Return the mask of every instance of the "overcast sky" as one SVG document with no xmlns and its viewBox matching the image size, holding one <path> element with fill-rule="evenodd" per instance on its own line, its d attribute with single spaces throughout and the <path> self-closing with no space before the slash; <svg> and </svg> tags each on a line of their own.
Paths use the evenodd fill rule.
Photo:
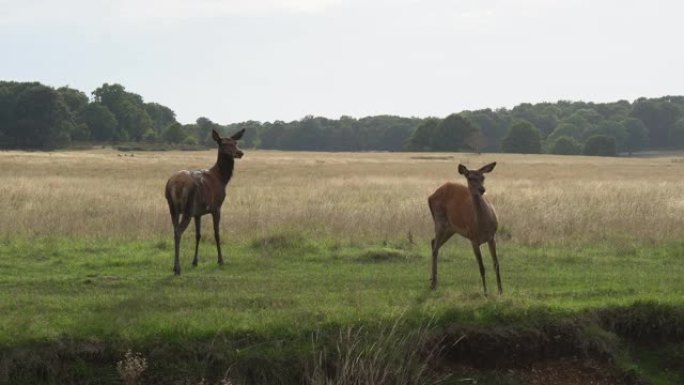
<svg viewBox="0 0 684 385">
<path fill-rule="evenodd" d="M 103 83 L 119 83 L 144 98 L 171 107 L 181 122 L 190 124 L 202 115 L 222 124 L 251 120 L 297 120 L 308 114 L 336 118 L 342 115 L 357 117 L 382 114 L 409 116 L 442 116 L 467 109 L 510 107 L 520 103 L 563 100 L 610 101 L 684 93 L 684 1 L 483 0 L 137 0 L 0 0 L 0 80 L 37 81 L 56 87 L 67 85 L 89 94 Z"/>
</svg>

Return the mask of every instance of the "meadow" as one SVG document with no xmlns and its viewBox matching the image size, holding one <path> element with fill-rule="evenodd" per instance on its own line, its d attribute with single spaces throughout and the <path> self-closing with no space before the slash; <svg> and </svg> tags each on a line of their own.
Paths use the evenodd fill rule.
<svg viewBox="0 0 684 385">
<path fill-rule="evenodd" d="M 250 151 L 238 162 L 222 211 L 221 234 L 226 265 L 217 266 L 210 218 L 205 216 L 199 266 L 193 269 L 194 226 L 188 228 L 182 242 L 182 277 L 172 276 L 173 233 L 163 193 L 166 178 L 179 169 L 211 167 L 216 152 L 150 152 L 126 154 L 105 148 L 85 151 L 0 153 L 0 272 L 0 350 L 0 383 L 122 383 L 114 365 L 128 348 L 144 353 L 149 365 L 138 383 L 199 383 L 203 378 L 241 383 L 383 383 L 340 378 L 346 367 L 350 373 L 391 373 L 407 383 L 463 383 L 464 379 L 494 384 L 531 384 L 529 367 L 547 355 L 553 358 L 582 357 L 607 361 L 616 378 L 631 371 L 658 384 L 678 383 L 684 375 L 680 364 L 666 364 L 637 341 L 663 339 L 677 344 L 684 335 L 684 157 L 672 156 L 644 158 L 613 158 L 494 154 L 433 153 L 327 153 Z M 429 242 L 434 232 L 426 197 L 445 181 L 461 181 L 455 166 L 478 167 L 493 160 L 497 166 L 484 183 L 501 222 L 498 235 L 504 294 L 484 297 L 469 242 L 455 235 L 440 254 L 440 288 L 429 291 Z M 417 372 L 398 374 L 393 368 L 435 353 L 425 346 L 442 346 L 439 367 L 417 363 Z M 490 257 L 483 247 L 490 288 L 494 287 Z M 393 355 L 403 343 L 422 354 Z M 682 348 L 665 344 L 671 358 L 684 355 Z M 561 343 L 548 345 L 558 335 Z"/>
</svg>

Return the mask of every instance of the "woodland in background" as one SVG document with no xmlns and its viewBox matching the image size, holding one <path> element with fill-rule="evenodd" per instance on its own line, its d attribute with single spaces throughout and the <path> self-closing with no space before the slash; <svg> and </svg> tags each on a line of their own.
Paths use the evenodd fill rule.
<svg viewBox="0 0 684 385">
<path fill-rule="evenodd" d="M 502 108 L 458 112 L 443 118 L 412 118 L 385 115 L 356 118 L 345 116 L 336 119 L 308 116 L 296 121 L 257 122 L 253 121 L 221 125 L 205 117 L 198 118 L 195 123 L 183 125 L 177 121 L 173 110 L 158 103 L 144 101 L 140 95 L 128 91 L 120 84 L 104 84 L 89 95 L 69 87 L 54 88 L 35 82 L 0 81 L 0 148 L 49 150 L 68 147 L 80 143 L 124 144 L 131 149 L 199 148 L 214 145 L 210 135 L 212 128 L 226 133 L 247 127 L 243 142 L 245 148 L 324 151 L 455 151 L 605 155 L 610 156 L 642 150 L 684 149 L 684 96 L 669 96 L 603 103 L 560 101 L 554 103 L 520 104 L 511 109 Z"/>
</svg>

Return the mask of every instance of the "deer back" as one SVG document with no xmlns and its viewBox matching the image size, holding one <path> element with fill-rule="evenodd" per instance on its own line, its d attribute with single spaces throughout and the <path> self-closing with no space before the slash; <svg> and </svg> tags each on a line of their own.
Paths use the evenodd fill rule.
<svg viewBox="0 0 684 385">
<path fill-rule="evenodd" d="M 218 210 L 221 206 L 225 198 L 225 185 L 220 181 L 219 177 L 209 170 L 182 170 L 171 176 L 167 182 L 166 191 L 167 200 L 176 208 L 177 212 L 187 215 L 196 216 L 212 212 Z"/>
</svg>

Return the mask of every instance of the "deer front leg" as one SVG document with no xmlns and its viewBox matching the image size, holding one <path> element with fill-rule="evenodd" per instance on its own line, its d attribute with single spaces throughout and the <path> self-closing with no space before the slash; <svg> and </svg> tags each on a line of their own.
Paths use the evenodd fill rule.
<svg viewBox="0 0 684 385">
<path fill-rule="evenodd" d="M 223 266 L 224 262 L 223 257 L 221 251 L 219 231 L 220 215 L 220 211 L 218 210 L 212 213 L 214 232 L 214 233 L 216 244 L 218 255 L 218 264 Z"/>
<path fill-rule="evenodd" d="M 198 265 L 198 248 L 201 237 L 201 216 L 195 216 L 194 219 L 195 223 L 196 239 L 195 252 L 194 257 L 192 263 L 193 267 Z"/>
<path fill-rule="evenodd" d="M 492 257 L 496 274 L 498 289 L 499 294 L 502 294 L 502 287 L 500 274 L 499 265 L 496 249 L 496 242 L 494 238 L 492 238 L 489 242 L 488 240 L 488 245 L 491 257 Z"/>
<path fill-rule="evenodd" d="M 483 262 L 479 244 L 475 243 L 477 242 L 472 242 L 472 245 L 474 253 L 478 263 L 481 277 L 485 296 L 487 295 L 487 291 L 485 275 L 485 268 Z"/>
</svg>

